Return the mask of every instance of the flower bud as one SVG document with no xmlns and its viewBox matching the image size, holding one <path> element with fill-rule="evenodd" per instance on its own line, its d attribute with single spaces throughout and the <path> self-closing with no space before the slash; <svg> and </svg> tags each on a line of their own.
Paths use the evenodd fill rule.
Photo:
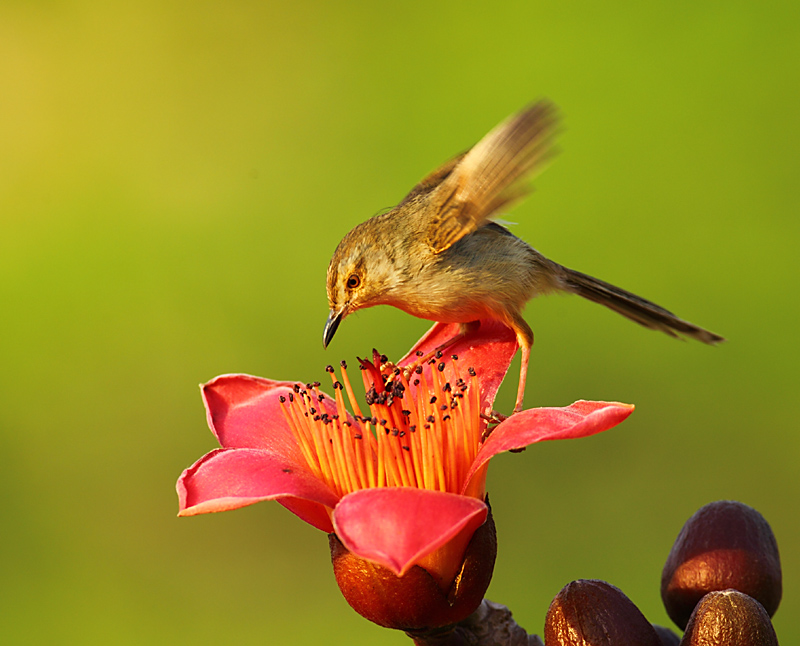
<svg viewBox="0 0 800 646">
<path fill-rule="evenodd" d="M 348 603 L 361 615 L 379 625 L 412 633 L 430 630 L 454 624 L 466 618 L 478 608 L 491 580 L 497 549 L 495 525 L 490 509 L 487 519 L 474 533 L 465 551 L 460 569 L 448 589 L 444 589 L 430 573 L 419 565 L 415 565 L 401 578 L 385 567 L 356 556 L 347 550 L 335 534 L 328 534 L 334 573 L 341 591 Z"/>
<path fill-rule="evenodd" d="M 565 586 L 553 600 L 547 614 L 544 632 L 546 646 L 615 646 L 621 644 L 628 646 L 662 646 L 662 642 L 653 627 L 634 604 L 615 586 L 601 580 L 576 580 Z"/>
<path fill-rule="evenodd" d="M 781 599 L 782 589 L 780 562 L 776 540 L 768 523 L 758 511 L 737 501 L 717 501 L 704 506 L 687 521 L 677 537 L 662 572 L 661 595 L 668 615 L 679 627 L 684 628 L 697 603 L 707 592 L 729 589 L 738 590 L 757 599 L 771 616 L 776 611 Z"/>
<path fill-rule="evenodd" d="M 681 644 L 685 646 L 713 646 L 729 644 L 739 646 L 778 646 L 778 641 L 769 617 L 763 606 L 755 599 L 739 591 L 730 590 L 712 592 L 704 596 L 695 609 L 690 618 Z"/>
<path fill-rule="evenodd" d="M 662 646 L 680 646 L 681 638 L 671 630 L 665 627 L 659 625 L 653 624 L 653 628 L 661 641 Z"/>
</svg>

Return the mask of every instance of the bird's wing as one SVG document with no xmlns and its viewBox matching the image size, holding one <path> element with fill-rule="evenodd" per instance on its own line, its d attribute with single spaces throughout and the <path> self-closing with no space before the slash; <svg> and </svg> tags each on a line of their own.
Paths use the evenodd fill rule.
<svg viewBox="0 0 800 646">
<path fill-rule="evenodd" d="M 452 158 L 433 171 L 417 184 L 404 198 L 397 206 L 401 206 L 417 198 L 429 193 L 436 188 L 450 175 L 457 164 L 461 161 L 468 151 L 465 151 Z"/>
<path fill-rule="evenodd" d="M 427 242 L 434 253 L 439 253 L 483 225 L 500 209 L 526 195 L 530 189 L 522 183 L 541 168 L 554 152 L 552 146 L 557 120 L 556 108 L 548 101 L 541 101 L 512 116 L 497 126 L 466 153 L 450 161 L 425 179 L 415 190 L 423 186 L 431 195 L 432 202 L 429 216 Z"/>
</svg>

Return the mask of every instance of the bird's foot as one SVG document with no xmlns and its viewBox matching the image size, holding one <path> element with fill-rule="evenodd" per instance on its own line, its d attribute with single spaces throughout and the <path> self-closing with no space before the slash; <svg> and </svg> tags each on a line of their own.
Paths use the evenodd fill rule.
<svg viewBox="0 0 800 646">
<path fill-rule="evenodd" d="M 485 442 L 497 426 L 510 417 L 493 410 L 489 414 L 481 413 L 480 417 L 488 423 L 481 436 L 481 442 Z"/>
<path fill-rule="evenodd" d="M 485 420 L 490 424 L 496 425 L 504 421 L 510 417 L 503 414 L 493 410 L 488 414 L 481 413 L 481 418 Z"/>
</svg>

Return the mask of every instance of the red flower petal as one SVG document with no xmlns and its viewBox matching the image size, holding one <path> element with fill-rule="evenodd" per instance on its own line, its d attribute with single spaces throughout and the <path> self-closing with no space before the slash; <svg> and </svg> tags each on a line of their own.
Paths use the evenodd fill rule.
<svg viewBox="0 0 800 646">
<path fill-rule="evenodd" d="M 339 498 L 320 480 L 307 471 L 304 467 L 268 451 L 253 449 L 218 449 L 209 453 L 183 472 L 177 483 L 179 499 L 179 516 L 186 516 L 234 509 L 265 500 L 277 499 L 305 521 L 326 532 L 333 530 L 326 508 L 334 508 Z"/>
<path fill-rule="evenodd" d="M 207 413 L 208 424 L 223 448 L 251 448 L 268 450 L 296 463 L 304 463 L 294 435 L 288 425 L 281 409 L 280 396 L 288 398 L 296 382 L 276 381 L 243 374 L 231 374 L 217 377 L 202 387 L 202 394 Z M 335 401 L 327 394 L 320 406 L 321 411 L 332 415 L 336 413 Z"/>
<path fill-rule="evenodd" d="M 457 355 L 462 379 L 469 380 L 467 369 L 471 367 L 476 370 L 481 386 L 481 411 L 491 410 L 498 389 L 518 348 L 515 332 L 497 320 L 486 319 L 480 321 L 478 327 L 469 331 L 465 336 L 446 348 L 444 352 L 446 357 Z M 411 364 L 418 358 L 416 354 L 418 350 L 426 355 L 460 334 L 459 324 L 450 324 L 436 323 L 414 346 L 397 365 L 404 366 Z M 455 382 L 455 376 L 450 365 L 450 361 L 445 361 L 446 366 L 445 374 L 448 381 Z M 430 373 L 430 366 L 425 366 L 426 376 Z"/>
<path fill-rule="evenodd" d="M 589 436 L 609 429 L 624 421 L 633 411 L 635 406 L 619 403 L 578 401 L 567 407 L 559 408 L 538 408 L 530 409 L 514 414 L 496 427 L 481 448 L 467 475 L 464 491 L 477 470 L 497 454 L 508 450 L 519 449 L 540 441 L 562 439 L 571 439 Z"/>
<path fill-rule="evenodd" d="M 344 496 L 334 510 L 333 519 L 336 534 L 348 550 L 358 556 L 384 565 L 399 576 L 403 575 L 418 561 L 441 547 L 463 530 L 470 528 L 474 531 L 486 520 L 488 507 L 479 499 L 443 492 L 402 487 L 388 487 L 360 490 Z"/>
</svg>

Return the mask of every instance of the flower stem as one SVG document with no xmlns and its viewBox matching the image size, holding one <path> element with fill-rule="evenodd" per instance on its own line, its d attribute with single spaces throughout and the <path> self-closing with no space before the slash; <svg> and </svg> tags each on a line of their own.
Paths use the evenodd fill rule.
<svg viewBox="0 0 800 646">
<path fill-rule="evenodd" d="M 416 646 L 544 646 L 541 638 L 536 635 L 530 635 L 514 621 L 511 611 L 504 606 L 484 599 L 476 611 L 459 623 L 449 627 L 425 632 L 407 632 Z"/>
</svg>

